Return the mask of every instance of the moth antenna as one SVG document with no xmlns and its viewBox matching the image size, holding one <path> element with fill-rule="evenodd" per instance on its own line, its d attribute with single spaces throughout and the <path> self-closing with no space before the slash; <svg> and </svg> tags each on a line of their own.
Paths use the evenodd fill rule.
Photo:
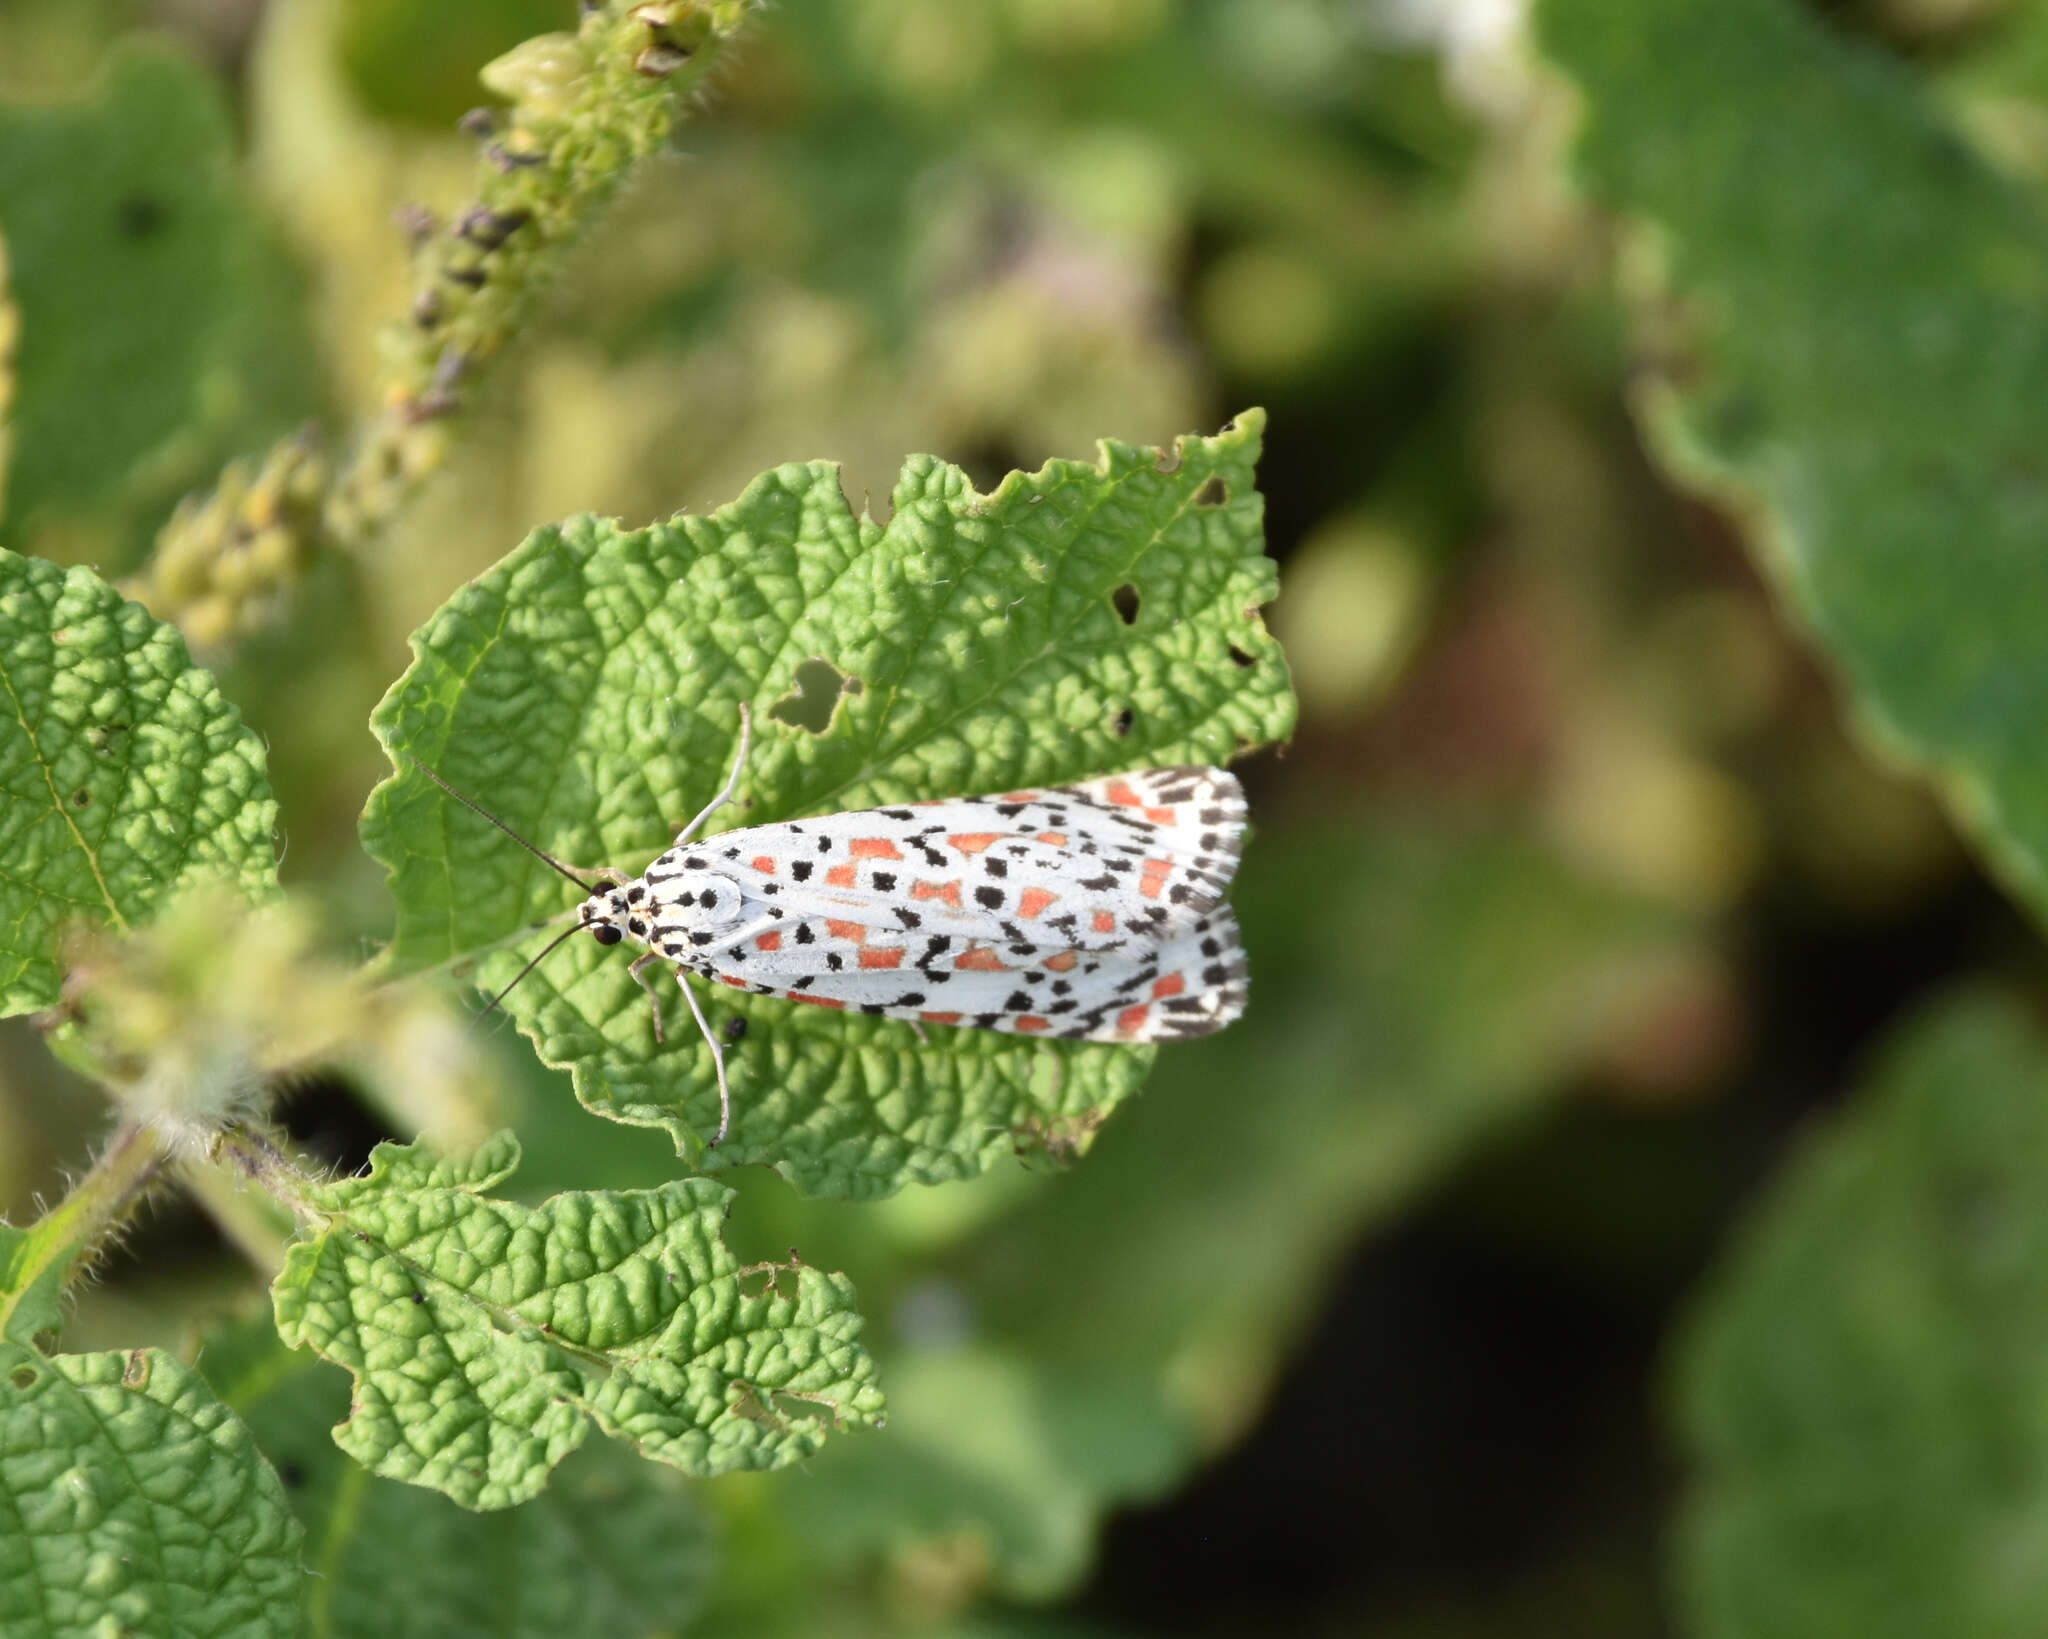
<svg viewBox="0 0 2048 1639">
<path fill-rule="evenodd" d="M 589 895 L 599 891 L 595 885 L 587 882 L 564 864 L 525 839 L 492 813 L 459 791 L 432 769 L 407 752 L 407 759 L 455 800 L 500 830 L 520 846 L 582 889 Z"/>
<path fill-rule="evenodd" d="M 553 939 L 525 964 L 517 975 L 491 999 L 477 1017 L 479 1022 L 498 1008 L 510 991 L 532 972 L 542 959 L 572 935 L 583 930 L 580 923 L 566 929 Z"/>
</svg>

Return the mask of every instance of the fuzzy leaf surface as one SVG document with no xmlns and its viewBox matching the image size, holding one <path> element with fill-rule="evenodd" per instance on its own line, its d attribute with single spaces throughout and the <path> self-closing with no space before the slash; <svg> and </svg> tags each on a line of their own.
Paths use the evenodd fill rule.
<svg viewBox="0 0 2048 1639">
<path fill-rule="evenodd" d="M 739 703 L 751 704 L 756 738 L 740 797 L 711 830 L 1182 762 L 1213 763 L 1291 730 L 1294 706 L 1284 662 L 1257 613 L 1276 591 L 1253 474 L 1263 417 L 1251 411 L 1217 438 L 1183 438 L 1174 455 L 1107 443 L 1099 465 L 1059 461 L 979 495 L 960 470 L 922 456 L 905 465 L 887 525 L 853 514 L 828 463 L 794 464 L 763 475 L 731 506 L 634 531 L 587 517 L 542 530 L 449 602 L 413 639 L 417 660 L 379 707 L 374 726 L 402 772 L 375 791 L 363 822 L 364 846 L 389 869 L 399 917 L 391 959 L 400 968 L 475 959 L 480 984 L 509 983 L 542 922 L 573 908 L 578 891 L 443 794 L 404 759 L 418 757 L 558 859 L 640 870 L 724 783 L 737 743 Z M 860 1197 L 972 1174 L 1051 1124 L 1084 1134 L 1143 1081 L 1152 1051 L 940 1029 L 925 1049 L 907 1024 L 722 993 L 710 1018 L 745 1017 L 746 1039 L 730 1056 L 734 1130 L 704 1166 L 770 1161 L 806 1191 Z M 584 1104 L 615 1119 L 665 1128 L 689 1154 L 718 1118 L 713 1066 L 678 997 L 669 997 L 665 1048 L 623 953 L 578 938 L 547 958 L 505 1004 L 548 1063 L 569 1066 Z"/>
<path fill-rule="evenodd" d="M 1935 1632 L 1984 1639 L 2039 1633 L 2048 1617 L 2048 1563 L 2035 1549 L 2048 1494 L 2048 1397 L 2040 1362 L 2048 1356 L 2048 1043 L 2027 1011 L 2010 999 L 1979 991 L 1937 1005 L 1902 1031 L 1855 1102 L 1817 1134 L 1778 1178 L 1710 1287 L 1680 1354 L 1679 1415 L 1695 1478 L 1678 1537 L 1680 1581 L 1699 1639 L 1910 1639 Z"/>
<path fill-rule="evenodd" d="M 299 1633 L 304 1579 L 299 1560 L 301 1534 L 279 1482 L 244 1427 L 192 1369 L 155 1349 L 48 1357 L 10 1341 L 0 1341 L 0 1612 L 0 1629 L 13 1639 L 69 1639 L 85 1633 L 175 1634 L 193 1639 L 285 1639 Z"/>
<path fill-rule="evenodd" d="M 538 1495 L 554 1465 L 584 1442 L 593 1421 L 650 1457 L 696 1475 L 781 1466 L 814 1453 L 829 1427 L 877 1423 L 882 1407 L 849 1281 L 808 1267 L 742 1270 L 720 1239 L 729 1190 L 699 1177 L 644 1191 L 561 1194 L 534 1208 L 484 1195 L 517 1167 L 518 1144 L 507 1132 L 465 1158 L 438 1158 L 418 1147 L 379 1145 L 367 1175 L 312 1187 L 308 1199 L 329 1227 L 292 1247 L 272 1291 L 280 1337 L 345 1367 L 357 1378 L 350 1418 L 334 1431 L 337 1443 L 374 1473 L 439 1490 L 471 1509 L 506 1508 Z"/>
<path fill-rule="evenodd" d="M 1655 272 L 1650 309 L 1674 368 L 1643 373 L 1642 409 L 1663 459 L 1734 512 L 1779 586 L 1841 664 L 1869 721 L 1893 748 L 1929 772 L 2036 913 L 2048 913 L 2048 764 L 2038 748 L 2048 709 L 2048 488 L 2038 460 L 2048 429 L 2039 383 L 2048 377 L 2048 230 L 2035 199 L 1973 152 L 1905 66 L 1850 42 L 1807 9 L 1779 0 L 1546 0 L 1538 15 L 1541 41 L 1584 98 L 1578 171 L 1596 201 L 1649 224 L 1634 266 Z"/>
<path fill-rule="evenodd" d="M 266 1317 L 221 1328 L 207 1338 L 200 1362 L 222 1398 L 242 1417 L 283 1482 L 307 1535 L 306 1562 L 321 1572 L 309 1589 L 307 1630 L 312 1639 L 612 1639 L 616 1635 L 682 1631 L 703 1592 L 715 1559 L 711 1528 L 681 1474 L 638 1458 L 613 1441 L 597 1441 L 568 1458 L 544 1493 L 516 1509 L 475 1514 L 429 1491 L 372 1476 L 338 1450 L 327 1430 L 348 1406 L 348 1377 L 305 1351 L 286 1350 Z"/>
<path fill-rule="evenodd" d="M 49 1006 L 60 998 L 59 936 L 76 917 L 124 929 L 145 922 L 167 893 L 205 877 L 224 878 L 259 897 L 276 891 L 275 815 L 262 746 L 207 672 L 191 664 L 180 636 L 81 567 L 66 569 L 0 550 L 0 1016 Z"/>
</svg>

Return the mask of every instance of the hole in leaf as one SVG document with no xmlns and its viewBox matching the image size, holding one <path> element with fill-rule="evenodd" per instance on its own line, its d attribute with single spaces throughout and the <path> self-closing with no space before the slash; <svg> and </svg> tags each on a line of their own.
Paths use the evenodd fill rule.
<svg viewBox="0 0 2048 1639">
<path fill-rule="evenodd" d="M 733 1014 L 726 1019 L 721 1028 L 721 1033 L 728 1044 L 737 1044 L 744 1039 L 748 1031 L 748 1020 L 744 1015 Z"/>
<path fill-rule="evenodd" d="M 88 790 L 82 787 L 74 791 L 71 797 L 72 804 L 81 809 L 90 806 L 92 799 Z"/>
<path fill-rule="evenodd" d="M 836 1426 L 838 1421 L 836 1408 L 821 1398 L 794 1391 L 775 1390 L 770 1395 L 770 1407 L 786 1427 L 804 1421 L 821 1424 L 830 1423 Z"/>
<path fill-rule="evenodd" d="M 1234 664 L 1242 668 L 1248 668 L 1256 664 L 1256 658 L 1233 643 L 1229 649 L 1229 655 Z"/>
<path fill-rule="evenodd" d="M 1137 588 L 1128 582 L 1116 587 L 1111 596 L 1111 602 L 1120 620 L 1127 626 L 1134 625 L 1140 609 L 1140 596 Z"/>
<path fill-rule="evenodd" d="M 16 1367 L 9 1375 L 9 1381 L 16 1390 L 24 1392 L 34 1387 L 39 1380 L 39 1372 L 33 1367 L 26 1364 Z"/>
<path fill-rule="evenodd" d="M 1120 738 L 1127 737 L 1134 723 L 1134 710 L 1127 706 L 1117 712 L 1112 720 L 1111 731 L 1114 736 Z"/>
<path fill-rule="evenodd" d="M 1220 478 L 1211 478 L 1201 486 L 1194 496 L 1194 504 L 1199 507 L 1214 507 L 1222 505 L 1229 500 L 1229 489 L 1227 483 Z"/>
<path fill-rule="evenodd" d="M 814 733 L 824 733 L 829 726 L 841 695 L 857 695 L 862 691 L 860 680 L 842 673 L 828 661 L 820 657 L 804 661 L 795 669 L 792 691 L 768 709 L 770 717 Z"/>
<path fill-rule="evenodd" d="M 146 1386 L 150 1375 L 150 1359 L 147 1351 L 142 1349 L 130 1349 L 121 1380 L 125 1387 L 140 1388 Z"/>
<path fill-rule="evenodd" d="M 1183 450 L 1177 443 L 1171 450 L 1161 449 L 1158 453 L 1154 463 L 1154 470 L 1161 475 L 1170 475 L 1178 471 L 1183 459 Z"/>
</svg>

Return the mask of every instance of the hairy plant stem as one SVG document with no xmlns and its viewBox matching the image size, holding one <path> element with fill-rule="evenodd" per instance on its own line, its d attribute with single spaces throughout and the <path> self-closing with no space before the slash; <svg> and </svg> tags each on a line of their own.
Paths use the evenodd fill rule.
<svg viewBox="0 0 2048 1639">
<path fill-rule="evenodd" d="M 120 1127 L 97 1161 L 56 1207 L 28 1228 L 0 1273 L 0 1336 L 13 1326 L 17 1308 L 37 1289 L 68 1282 L 74 1269 L 111 1230 L 116 1229 L 150 1184 L 170 1153 L 162 1136 L 148 1123 L 132 1122 Z"/>
<path fill-rule="evenodd" d="M 228 1128 L 216 1136 L 208 1152 L 211 1160 L 233 1166 L 302 1221 L 325 1221 L 307 1198 L 305 1186 L 311 1181 L 306 1171 L 266 1131 L 252 1124 L 244 1123 Z"/>
</svg>

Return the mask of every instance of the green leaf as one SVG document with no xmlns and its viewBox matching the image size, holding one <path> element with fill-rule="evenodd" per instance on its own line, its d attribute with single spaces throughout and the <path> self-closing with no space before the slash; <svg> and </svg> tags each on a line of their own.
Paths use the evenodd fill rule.
<svg viewBox="0 0 2048 1639">
<path fill-rule="evenodd" d="M 257 1639 L 298 1634 L 304 1581 L 298 1558 L 301 1535 L 276 1476 L 262 1460 L 248 1431 L 190 1368 L 156 1350 L 46 1357 L 12 1342 L 0 1342 L 0 1581 L 0 1629 L 13 1639 L 69 1639 L 82 1634 L 169 1634 Z"/>
<path fill-rule="evenodd" d="M 740 1269 L 719 1237 L 730 1191 L 702 1177 L 637 1192 L 559 1194 L 536 1208 L 484 1196 L 517 1167 L 518 1142 L 503 1132 L 465 1159 L 437 1158 L 423 1149 L 380 1144 L 366 1176 L 312 1187 L 307 1203 L 329 1220 L 322 1233 L 294 1245 L 272 1290 L 280 1336 L 350 1369 L 357 1381 L 350 1419 L 334 1431 L 338 1444 L 375 1473 L 440 1490 L 469 1508 L 505 1508 L 538 1494 L 555 1464 L 584 1441 L 593 1420 L 651 1457 L 697 1475 L 780 1466 L 815 1452 L 830 1426 L 879 1423 L 882 1404 L 849 1281 L 799 1264 Z"/>
<path fill-rule="evenodd" d="M 53 1256 L 42 1227 L 18 1228 L 0 1222 L 0 1313 L 4 1313 L 4 1323 L 0 1323 L 0 1338 L 31 1345 L 38 1336 L 53 1338 L 62 1330 L 62 1295 L 80 1252 L 69 1248 Z"/>
<path fill-rule="evenodd" d="M 21 323 L 5 537 L 18 543 L 39 513 L 73 518 L 102 506 L 143 499 L 167 502 L 241 437 L 272 433 L 308 408 L 311 395 L 283 265 L 236 194 L 233 120 L 220 88 L 204 69 L 158 47 L 126 43 L 112 52 L 90 99 L 75 104 L 0 106 L 0 215 Z"/>
<path fill-rule="evenodd" d="M 1104 1506 L 1160 1493 L 1193 1461 L 1187 1430 L 1166 1414 L 1148 1384 L 1047 1369 L 1002 1350 L 972 1347 L 912 1353 L 891 1367 L 891 1427 L 885 1440 L 840 1443 L 811 1466 L 804 1482 L 778 1492 L 793 1537 L 828 1566 L 859 1566 L 868 1556 L 922 1543 L 977 1538 L 997 1588 L 1008 1597 L 1042 1601 L 1068 1590 L 1089 1566 Z"/>
<path fill-rule="evenodd" d="M 1642 395 L 1654 442 L 1680 474 L 1719 493 L 1747 526 L 1775 580 L 1840 660 L 1872 722 L 1897 751 L 1931 772 L 2036 911 L 2048 908 L 2048 765 L 2038 747 L 2047 714 L 2048 490 L 2038 463 L 2048 425 L 2037 383 L 2048 378 L 2048 232 L 2035 201 L 1974 156 L 1902 66 L 1854 45 L 1787 0 L 1545 0 L 1540 36 L 1585 98 L 1580 170 L 1594 197 L 1653 226 L 1640 260 L 1678 300 L 1664 327 L 1684 362 Z"/>
<path fill-rule="evenodd" d="M 508 984 L 535 945 L 534 926 L 573 907 L 577 891 L 443 793 L 403 759 L 417 756 L 557 858 L 640 869 L 724 783 L 737 741 L 739 703 L 751 702 L 756 738 L 739 805 L 713 829 L 1184 762 L 1215 762 L 1290 730 L 1294 709 L 1283 660 L 1257 617 L 1275 587 L 1252 473 L 1263 417 L 1252 411 L 1218 438 L 1184 438 L 1173 456 L 1107 443 L 1099 467 L 1058 461 L 979 496 L 959 470 L 922 456 L 906 465 L 887 526 L 850 512 L 830 464 L 791 465 L 762 476 L 730 507 L 630 532 L 588 517 L 543 530 L 447 604 L 413 639 L 417 660 L 380 706 L 374 726 L 402 772 L 374 792 L 362 825 L 366 849 L 389 867 L 399 915 L 392 961 L 401 968 L 475 957 L 483 984 Z M 925 1049 L 909 1025 L 721 993 L 710 1017 L 747 1019 L 746 1041 L 730 1056 L 734 1130 L 704 1166 L 770 1160 L 803 1189 L 856 1197 L 973 1174 L 1052 1121 L 1083 1134 L 1143 1081 L 1151 1050 L 1051 1042 L 959 1029 Z M 678 998 L 669 998 L 665 1049 L 625 958 L 579 938 L 547 958 L 506 1004 L 548 1063 L 571 1067 L 583 1103 L 613 1118 L 666 1128 L 688 1154 L 717 1123 L 711 1060 Z"/>
<path fill-rule="evenodd" d="M 76 918 L 127 928 L 144 922 L 167 893 L 203 878 L 227 878 L 254 896 L 275 892 L 274 803 L 268 786 L 263 748 L 205 671 L 191 665 L 180 637 L 82 568 L 68 570 L 0 550 L 0 861 L 0 1016 L 53 1005 L 60 996 L 59 935 Z"/>
<path fill-rule="evenodd" d="M 1918 1639 L 1933 1633 L 1977 1639 L 2039 1634 L 2048 1618 L 2048 1561 L 2036 1550 L 2048 1501 L 2048 1165 L 2048 1045 L 2027 1007 L 1978 993 L 1937 1006 L 1901 1034 L 1854 1105 L 1832 1121 L 1776 1180 L 1702 1304 L 1680 1360 L 1678 1412 L 1696 1477 L 1678 1540 L 1681 1580 L 1701 1639 Z"/>
<path fill-rule="evenodd" d="M 208 1338 L 201 1360 L 209 1380 L 246 1423 L 283 1482 L 307 1533 L 306 1562 L 320 1571 L 309 1595 L 309 1632 L 318 1639 L 596 1639 L 682 1631 L 711 1573 L 715 1553 L 710 1527 L 681 1476 L 602 1440 L 568 1458 L 544 1494 L 517 1508 L 477 1515 L 431 1492 L 373 1477 L 338 1451 L 327 1427 L 347 1410 L 348 1377 L 304 1351 L 287 1351 L 265 1317 L 224 1328 Z"/>
</svg>

